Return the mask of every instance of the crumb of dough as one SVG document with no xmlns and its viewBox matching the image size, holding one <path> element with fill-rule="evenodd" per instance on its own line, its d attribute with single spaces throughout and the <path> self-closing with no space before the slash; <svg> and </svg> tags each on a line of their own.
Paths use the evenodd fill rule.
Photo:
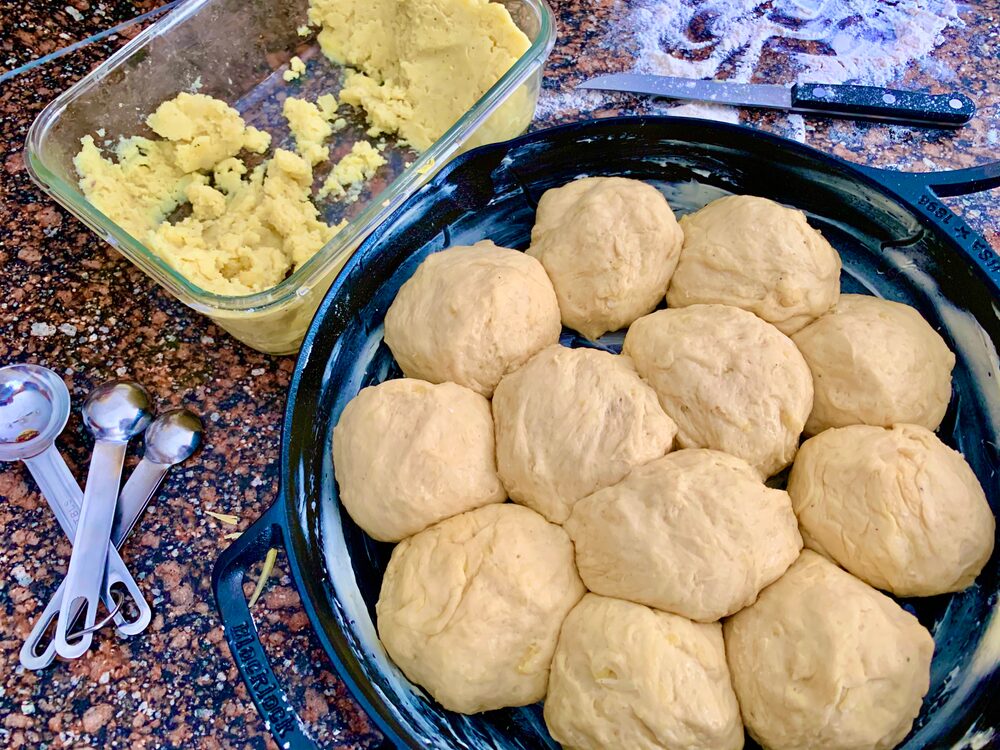
<svg viewBox="0 0 1000 750">
<path fill-rule="evenodd" d="M 293 56 L 289 62 L 289 69 L 282 74 L 283 79 L 288 82 L 298 79 L 306 69 L 305 63 L 297 56 Z"/>
<path fill-rule="evenodd" d="M 296 151 L 313 166 L 329 159 L 329 148 L 322 143 L 332 134 L 332 128 L 319 106 L 303 99 L 287 97 L 283 105 L 283 114 L 287 120 L 296 142 Z"/>
<path fill-rule="evenodd" d="M 357 69 L 346 77 L 340 100 L 365 110 L 371 136 L 394 132 L 417 150 L 425 150 L 470 108 L 528 49 L 531 41 L 517 27 L 504 5 L 487 0 L 310 0 L 309 23 L 323 28 L 317 37 L 322 50 L 334 62 Z M 532 113 L 530 97 L 523 95 L 516 97 L 516 107 L 493 125 L 504 139 L 526 127 Z"/>
<path fill-rule="evenodd" d="M 329 195 L 342 196 L 346 194 L 346 188 L 353 185 L 359 184 L 373 176 L 379 167 L 386 163 L 385 158 L 366 141 L 359 141 L 354 144 L 351 151 L 337 163 L 325 181 L 317 196 L 323 198 Z"/>
<path fill-rule="evenodd" d="M 431 158 L 429 161 L 418 168 L 417 173 L 421 175 L 425 175 L 435 168 L 436 164 L 435 159 Z"/>
<path fill-rule="evenodd" d="M 306 37 L 310 35 L 311 31 L 310 27 L 307 25 L 300 25 L 296 30 L 297 34 L 302 37 Z"/>
<path fill-rule="evenodd" d="M 347 124 L 346 119 L 342 117 L 338 117 L 337 119 L 332 122 L 332 127 L 334 132 L 338 132 L 346 128 Z"/>
<path fill-rule="evenodd" d="M 339 105 L 334 95 L 328 93 L 318 97 L 316 103 L 325 120 L 332 121 L 335 117 Z"/>
<path fill-rule="evenodd" d="M 266 150 L 271 135 L 246 126 L 239 114 L 223 102 L 200 95 L 182 94 L 163 104 L 146 121 L 163 140 L 136 137 L 120 139 L 114 150 L 114 160 L 106 157 L 88 135 L 81 139 L 81 149 L 74 159 L 84 194 L 97 208 L 148 247 L 193 284 L 209 292 L 226 295 L 243 295 L 271 288 L 320 250 L 347 222 L 333 227 L 323 222 L 310 198 L 312 166 L 298 154 L 278 148 L 272 158 L 250 171 L 237 154 L 242 150 Z M 191 215 L 173 224 L 166 218 L 183 203 L 191 203 Z"/>
</svg>

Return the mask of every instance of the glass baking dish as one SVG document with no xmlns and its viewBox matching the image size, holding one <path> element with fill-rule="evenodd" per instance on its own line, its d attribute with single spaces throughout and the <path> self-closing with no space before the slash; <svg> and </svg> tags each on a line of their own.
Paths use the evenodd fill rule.
<svg viewBox="0 0 1000 750">
<path fill-rule="evenodd" d="M 555 41 L 553 17 L 544 0 L 502 0 L 517 25 L 532 42 L 527 51 L 489 91 L 424 153 L 418 154 L 386 137 L 383 153 L 387 160 L 354 203 L 314 200 L 325 220 L 334 225 L 343 218 L 349 221 L 319 252 L 278 285 L 266 291 L 244 296 L 221 296 L 195 286 L 90 203 L 82 193 L 72 161 L 84 135 L 92 135 L 99 145 L 111 145 L 120 136 L 153 135 L 143 121 L 160 103 L 183 91 L 211 94 L 236 108 L 248 123 L 273 133 L 272 147 L 293 148 L 293 142 L 280 110 L 285 95 L 315 99 L 320 93 L 339 93 L 343 70 L 322 56 L 313 31 L 302 37 L 298 31 L 307 21 L 308 0 L 189 0 L 142 33 L 52 103 L 35 120 L 27 137 L 26 160 L 31 177 L 53 198 L 185 304 L 205 314 L 238 339 L 263 353 L 284 354 L 296 352 L 314 312 L 335 276 L 359 243 L 443 164 L 465 148 L 513 138 L 529 126 L 540 89 L 543 65 Z M 316 185 L 355 141 L 366 139 L 363 113 L 342 107 L 348 126 L 329 139 L 331 160 L 315 169 Z M 286 82 L 282 76 L 293 54 L 306 61 L 307 70 L 298 81 Z"/>
</svg>

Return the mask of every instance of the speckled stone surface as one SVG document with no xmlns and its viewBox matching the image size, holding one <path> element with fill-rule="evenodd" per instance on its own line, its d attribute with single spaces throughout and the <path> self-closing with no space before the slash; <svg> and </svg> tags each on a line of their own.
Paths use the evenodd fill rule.
<svg viewBox="0 0 1000 750">
<path fill-rule="evenodd" d="M 105 631 L 88 657 L 34 674 L 18 665 L 19 646 L 66 567 L 70 548 L 24 469 L 5 465 L 0 473 L 0 740 L 3 747 L 272 748 L 228 654 L 209 586 L 211 569 L 229 534 L 247 527 L 269 505 L 277 489 L 281 417 L 294 359 L 263 356 L 237 343 L 204 318 L 172 299 L 36 188 L 27 176 L 21 152 L 28 126 L 44 105 L 135 33 L 133 29 L 18 76 L 0 86 L 0 363 L 37 362 L 62 372 L 77 405 L 93 385 L 114 377 L 135 378 L 150 388 L 160 408 L 187 404 L 205 417 L 207 445 L 202 455 L 172 473 L 123 554 L 153 605 L 156 617 L 149 631 L 126 642 Z M 805 142 L 853 161 L 919 171 L 967 166 L 996 159 L 1000 119 L 1000 4 L 994 1 L 963 7 L 964 27 L 948 29 L 932 57 L 938 65 L 913 65 L 899 83 L 930 88 L 959 87 L 978 100 L 980 115 L 958 133 L 822 120 L 807 121 Z M 535 127 L 596 115 L 664 112 L 671 105 L 617 94 L 572 95 L 573 84 L 596 73 L 630 69 L 639 48 L 622 19 L 636 4 L 610 0 L 555 2 L 560 35 L 549 65 Z M 278 569 L 255 611 L 268 652 L 315 736 L 331 747 L 362 748 L 378 744 L 378 734 L 338 680 L 317 643 L 279 556 Z M 72 0 L 73 14 L 63 2 L 22 4 L 0 0 L 0 70 L 8 70 L 155 6 L 156 1 L 96 3 Z M 995 192 L 949 200 L 999 250 L 1000 210 Z M 75 412 L 58 444 L 78 478 L 84 477 L 91 444 Z M 761 80 L 789 81 L 785 57 L 765 54 L 756 77 Z M 788 131 L 784 116 L 743 113 L 743 122 L 777 132 Z M 224 525 L 206 511 L 236 514 L 237 526 Z"/>
</svg>

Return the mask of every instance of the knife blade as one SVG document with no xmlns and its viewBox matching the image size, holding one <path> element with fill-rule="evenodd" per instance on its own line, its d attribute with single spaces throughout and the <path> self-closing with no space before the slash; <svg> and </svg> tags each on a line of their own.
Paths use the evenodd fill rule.
<svg viewBox="0 0 1000 750">
<path fill-rule="evenodd" d="M 802 83 L 789 86 L 692 79 L 631 73 L 621 73 L 600 76 L 581 83 L 578 88 L 620 91 L 684 100 L 690 100 L 840 117 L 894 121 L 923 126 L 957 127 L 966 124 L 975 115 L 976 107 L 970 98 L 960 93 L 932 94 L 849 84 Z"/>
</svg>

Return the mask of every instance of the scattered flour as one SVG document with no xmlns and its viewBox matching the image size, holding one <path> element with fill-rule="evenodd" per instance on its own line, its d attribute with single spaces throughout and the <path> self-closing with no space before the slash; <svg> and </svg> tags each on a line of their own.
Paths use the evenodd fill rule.
<svg viewBox="0 0 1000 750">
<path fill-rule="evenodd" d="M 607 102 L 604 92 L 582 89 L 559 91 L 542 88 L 535 112 L 535 118 L 544 121 L 560 117 L 560 115 L 574 115 L 579 112 L 588 113 Z"/>
<path fill-rule="evenodd" d="M 952 750 L 983 750 L 989 748 L 996 736 L 994 730 L 989 728 L 977 732 L 974 724 L 966 734 Z"/>
<path fill-rule="evenodd" d="M 790 71 L 790 79 L 771 83 L 802 81 L 887 85 L 895 82 L 911 63 L 921 61 L 943 40 L 941 32 L 950 26 L 962 24 L 955 1 L 948 0 L 790 0 L 659 0 L 656 4 L 639 6 L 626 16 L 614 34 L 634 36 L 638 49 L 636 72 L 743 82 L 751 82 L 765 51 L 787 61 L 780 69 Z M 723 105 L 674 106 L 670 113 L 735 121 L 736 109 Z M 800 118 L 789 123 L 793 137 L 804 138 L 805 127 Z"/>
<path fill-rule="evenodd" d="M 731 68 L 730 80 L 750 81 L 766 47 L 787 58 L 799 71 L 798 80 L 838 83 L 849 81 L 874 85 L 890 84 L 912 61 L 920 60 L 942 41 L 939 34 L 950 25 L 961 23 L 954 0 L 855 0 L 847 4 L 841 0 L 708 0 L 696 3 L 689 0 L 663 0 L 654 7 L 637 7 L 628 22 L 635 31 L 641 48 L 639 66 L 643 72 L 698 78 L 716 78 L 724 66 Z M 805 52 L 803 43 L 815 43 Z"/>
</svg>

